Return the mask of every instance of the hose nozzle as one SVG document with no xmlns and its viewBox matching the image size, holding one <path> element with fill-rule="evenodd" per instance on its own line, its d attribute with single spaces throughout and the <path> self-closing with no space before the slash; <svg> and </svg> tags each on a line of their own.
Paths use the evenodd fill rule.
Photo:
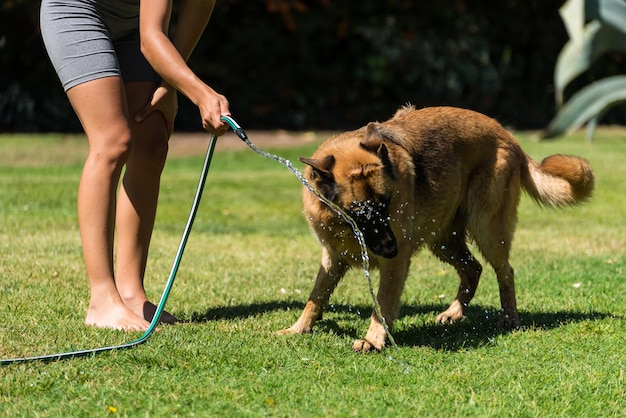
<svg viewBox="0 0 626 418">
<path fill-rule="evenodd" d="M 241 127 L 232 117 L 228 116 L 224 115 L 226 116 L 221 116 L 220 119 L 230 125 L 230 126 L 236 135 L 244 142 L 248 140 L 248 138 L 245 132 Z"/>
</svg>

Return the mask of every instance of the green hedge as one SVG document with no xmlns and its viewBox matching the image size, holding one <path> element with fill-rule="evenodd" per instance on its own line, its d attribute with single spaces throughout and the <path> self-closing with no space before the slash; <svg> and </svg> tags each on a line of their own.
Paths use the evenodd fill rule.
<svg viewBox="0 0 626 418">
<path fill-rule="evenodd" d="M 434 2 L 399 0 L 223 0 L 218 2 L 213 18 L 190 63 L 202 78 L 229 98 L 233 114 L 246 128 L 325 129 L 343 129 L 386 118 L 401 104 L 410 102 L 418 106 L 453 105 L 476 109 L 497 118 L 507 125 L 519 128 L 542 128 L 555 113 L 552 78 L 557 55 L 567 37 L 558 13 L 562 0 L 511 0 L 489 1 L 445 0 Z M 70 108 L 43 49 L 38 28 L 38 3 L 31 0 L 1 1 L 0 6 L 0 131 L 71 131 L 80 128 Z M 176 129 L 196 131 L 199 127 L 197 112 L 188 101 L 182 99 Z"/>
</svg>

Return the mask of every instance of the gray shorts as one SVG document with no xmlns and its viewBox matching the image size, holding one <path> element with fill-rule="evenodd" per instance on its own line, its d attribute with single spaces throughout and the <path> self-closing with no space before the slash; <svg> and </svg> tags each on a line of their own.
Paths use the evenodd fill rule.
<svg viewBox="0 0 626 418">
<path fill-rule="evenodd" d="M 160 82 L 161 78 L 151 66 L 140 51 L 139 30 L 139 0 L 42 0 L 40 18 L 42 36 L 46 49 L 65 91 L 82 83 L 109 76 L 121 76 L 125 82 L 140 81 Z"/>
</svg>

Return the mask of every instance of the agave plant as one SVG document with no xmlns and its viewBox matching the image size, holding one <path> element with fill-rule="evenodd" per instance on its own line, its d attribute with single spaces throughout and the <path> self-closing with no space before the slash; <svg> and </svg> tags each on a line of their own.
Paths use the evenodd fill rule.
<svg viewBox="0 0 626 418">
<path fill-rule="evenodd" d="M 554 74 L 555 98 L 559 111 L 543 133 L 543 138 L 553 138 L 570 132 L 587 123 L 587 139 L 591 139 L 598 121 L 609 108 L 626 101 L 626 75 L 611 76 L 594 82 L 579 90 L 563 103 L 564 90 L 570 82 L 590 68 L 594 61 L 607 52 L 626 52 L 626 0 L 568 0 L 559 11 L 570 38 L 559 54 Z"/>
</svg>

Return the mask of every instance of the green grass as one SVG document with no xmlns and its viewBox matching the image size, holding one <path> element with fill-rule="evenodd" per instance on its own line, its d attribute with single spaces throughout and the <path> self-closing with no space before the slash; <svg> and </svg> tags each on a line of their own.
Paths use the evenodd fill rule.
<svg viewBox="0 0 626 418">
<path fill-rule="evenodd" d="M 363 272 L 353 271 L 340 284 L 325 315 L 310 336 L 277 336 L 274 331 L 287 327 L 298 317 L 313 284 L 321 250 L 302 217 L 299 182 L 283 167 L 246 150 L 215 153 L 203 200 L 167 308 L 187 323 L 163 327 L 147 343 L 132 349 L 56 363 L 29 363 L 0 368 L 0 413 L 4 416 L 392 416 L 620 416 L 626 408 L 626 256 L 626 175 L 624 130 L 601 130 L 590 146 L 581 134 L 552 142 L 536 143 L 528 133 L 519 135 L 523 148 L 537 160 L 553 153 L 577 154 L 589 159 L 597 175 L 597 189 L 593 200 L 577 208 L 551 211 L 536 207 L 527 196 L 522 199 L 513 256 L 522 329 L 511 333 L 496 330 L 499 301 L 495 275 L 487 267 L 467 319 L 453 326 L 436 325 L 433 318 L 454 298 L 458 280 L 450 269 L 425 252 L 415 256 L 394 335 L 399 347 L 380 354 L 360 355 L 351 352 L 352 341 L 365 333 L 372 304 Z M 85 146 L 83 138 L 52 136 L 0 136 L 0 357 L 5 358 L 53 353 L 134 341 L 139 335 L 82 326 L 88 298 L 75 212 L 75 197 Z M 159 300 L 190 208 L 203 156 L 170 159 L 166 166 L 148 270 L 147 289 L 153 300 Z M 292 160 L 312 152 L 314 144 L 305 148 L 274 151 Z"/>
</svg>

